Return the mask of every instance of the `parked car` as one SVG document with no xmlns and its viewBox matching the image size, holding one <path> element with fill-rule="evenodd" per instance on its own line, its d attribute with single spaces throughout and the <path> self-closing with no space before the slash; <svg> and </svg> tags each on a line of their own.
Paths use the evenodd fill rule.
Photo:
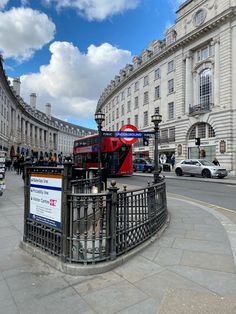
<svg viewBox="0 0 236 314">
<path fill-rule="evenodd" d="M 154 161 L 150 159 L 138 158 L 133 160 L 133 171 L 151 172 L 153 171 L 155 166 L 154 165 Z M 160 173 L 162 169 L 161 165 L 159 165 L 159 173 Z"/>
<path fill-rule="evenodd" d="M 227 174 L 227 170 L 223 167 L 221 166 L 217 166 L 207 160 L 203 159 L 186 159 L 176 164 L 175 172 L 177 176 L 181 176 L 185 174 L 193 176 L 201 176 L 205 178 L 209 178 L 214 177 L 223 178 L 228 175 Z"/>
</svg>

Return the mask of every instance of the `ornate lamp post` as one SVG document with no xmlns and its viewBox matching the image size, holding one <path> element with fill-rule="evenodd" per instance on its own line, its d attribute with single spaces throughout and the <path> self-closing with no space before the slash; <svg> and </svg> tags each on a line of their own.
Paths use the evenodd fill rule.
<svg viewBox="0 0 236 314">
<path fill-rule="evenodd" d="M 95 120 L 97 124 L 98 128 L 98 133 L 99 137 L 98 138 L 99 140 L 98 145 L 99 143 L 98 152 L 98 175 L 100 179 L 100 183 L 101 181 L 102 174 L 101 171 L 102 166 L 101 163 L 101 155 L 102 137 L 102 124 L 105 120 L 105 114 L 102 113 L 101 110 L 100 110 L 95 113 Z M 101 192 L 101 184 L 100 184 L 98 193 L 99 192 Z"/>
<path fill-rule="evenodd" d="M 160 179 L 159 174 L 159 158 L 158 145 L 158 141 L 159 125 L 162 120 L 162 116 L 158 114 L 155 114 L 151 116 L 151 120 L 154 124 L 155 136 L 155 145 L 154 162 L 154 183 L 158 183 Z"/>
</svg>

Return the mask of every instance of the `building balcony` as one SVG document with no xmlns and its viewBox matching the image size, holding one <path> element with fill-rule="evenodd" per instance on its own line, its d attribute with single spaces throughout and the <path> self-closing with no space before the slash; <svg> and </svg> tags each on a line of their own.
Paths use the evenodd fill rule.
<svg viewBox="0 0 236 314">
<path fill-rule="evenodd" d="M 193 116 L 196 115 L 203 114 L 207 112 L 211 111 L 212 108 L 214 104 L 212 103 L 207 102 L 203 102 L 203 103 L 193 106 L 190 106 L 189 109 L 189 115 Z"/>
</svg>

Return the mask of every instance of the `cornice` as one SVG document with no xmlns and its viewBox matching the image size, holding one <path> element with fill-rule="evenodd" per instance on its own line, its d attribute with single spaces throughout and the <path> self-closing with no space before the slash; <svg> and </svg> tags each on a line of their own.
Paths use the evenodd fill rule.
<svg viewBox="0 0 236 314">
<path fill-rule="evenodd" d="M 188 45 L 192 42 L 198 39 L 208 32 L 217 28 L 228 20 L 236 16 L 236 8 L 235 6 L 226 10 L 212 19 L 202 25 L 176 41 L 176 42 L 165 48 L 164 50 L 157 54 L 155 54 L 147 61 L 142 65 L 136 69 L 135 69 L 133 73 L 126 78 L 122 80 L 116 88 L 112 90 L 113 91 L 102 100 L 100 98 L 97 105 L 97 110 L 100 109 L 103 104 L 109 102 L 124 86 L 128 85 L 128 83 L 132 81 L 137 77 L 152 67 L 157 64 L 165 58 L 177 51 L 179 48 L 183 48 Z"/>
</svg>

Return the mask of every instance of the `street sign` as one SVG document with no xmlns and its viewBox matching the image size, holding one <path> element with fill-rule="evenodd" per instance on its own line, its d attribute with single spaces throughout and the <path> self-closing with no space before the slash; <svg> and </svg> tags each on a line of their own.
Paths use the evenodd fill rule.
<svg viewBox="0 0 236 314">
<path fill-rule="evenodd" d="M 126 132 L 116 131 L 115 133 L 115 137 L 122 138 L 142 138 L 143 136 L 142 132 Z"/>
<path fill-rule="evenodd" d="M 131 138 L 129 135 L 129 133 L 136 133 L 136 135 L 140 134 L 142 132 L 138 132 L 138 130 L 134 125 L 129 124 L 122 126 L 119 132 L 116 133 L 127 133 L 122 136 L 127 136 L 125 137 L 121 137 L 121 141 L 125 144 L 132 144 L 136 142 L 138 138 L 141 138 L 139 137 L 134 137 L 134 134 Z"/>
</svg>

